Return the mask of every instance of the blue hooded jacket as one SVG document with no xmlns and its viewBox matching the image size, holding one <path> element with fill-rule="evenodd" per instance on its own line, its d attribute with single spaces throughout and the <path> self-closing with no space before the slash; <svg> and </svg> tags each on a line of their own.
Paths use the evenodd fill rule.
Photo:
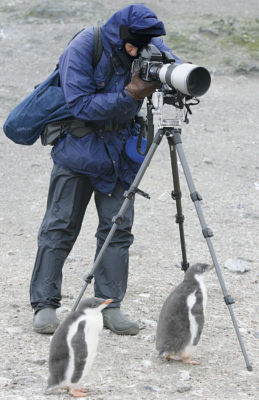
<svg viewBox="0 0 259 400">
<path fill-rule="evenodd" d="M 52 157 L 55 163 L 63 167 L 89 176 L 94 187 L 101 192 L 108 194 L 112 193 L 118 178 L 126 190 L 130 186 L 141 164 L 132 161 L 127 157 L 124 150 L 127 139 L 133 135 L 137 135 L 139 126 L 131 122 L 140 109 L 143 102 L 135 100 L 123 89 L 130 80 L 130 73 L 131 63 L 125 53 L 123 41 L 120 37 L 120 25 L 127 25 L 131 32 L 138 34 L 142 32 L 153 37 L 151 42 L 161 51 L 170 51 L 159 36 L 166 34 L 163 24 L 149 8 L 140 4 L 135 4 L 117 11 L 101 28 L 101 36 L 104 50 L 98 64 L 94 69 L 92 64 L 94 47 L 94 37 L 93 28 L 88 28 L 76 36 L 61 55 L 59 63 L 61 85 L 64 93 L 65 99 L 74 117 L 96 125 L 98 128 L 81 138 L 77 138 L 68 134 L 55 145 L 52 151 Z M 108 126 L 113 127 L 124 124 L 122 129 L 104 129 Z"/>
</svg>

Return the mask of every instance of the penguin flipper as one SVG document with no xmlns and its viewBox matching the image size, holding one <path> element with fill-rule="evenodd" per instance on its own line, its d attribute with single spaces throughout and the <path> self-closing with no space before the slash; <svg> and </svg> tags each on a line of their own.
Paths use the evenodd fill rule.
<svg viewBox="0 0 259 400">
<path fill-rule="evenodd" d="M 49 390 L 53 388 L 59 387 L 65 381 L 65 376 L 69 361 L 69 351 L 66 340 L 66 334 L 67 330 L 66 328 L 66 324 L 63 322 L 58 328 L 55 332 L 52 338 L 50 346 L 49 363 L 49 375 L 47 385 L 48 383 L 47 389 Z"/>
<path fill-rule="evenodd" d="M 75 363 L 74 372 L 71 381 L 73 383 L 77 383 L 82 377 L 88 354 L 87 344 L 85 340 L 85 331 L 86 321 L 84 320 L 78 324 L 78 328 L 77 331 L 73 337 L 71 343 L 74 353 L 74 357 Z"/>
</svg>

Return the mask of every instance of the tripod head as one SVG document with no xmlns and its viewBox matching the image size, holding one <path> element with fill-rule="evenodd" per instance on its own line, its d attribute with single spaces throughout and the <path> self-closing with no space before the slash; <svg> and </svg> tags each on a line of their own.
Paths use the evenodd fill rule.
<svg viewBox="0 0 259 400">
<path fill-rule="evenodd" d="M 187 95 L 185 95 L 180 92 L 170 88 L 166 85 L 163 85 L 162 89 L 154 93 L 151 99 L 147 100 L 153 104 L 152 112 L 153 116 L 153 123 L 156 124 L 157 129 L 160 129 L 166 126 L 179 127 L 183 122 L 188 124 L 189 122 L 188 114 L 192 114 L 191 107 L 200 103 L 200 100 L 194 97 Z M 165 104 L 172 105 L 174 113 L 173 118 L 165 119 L 163 113 Z M 147 114 L 149 119 L 151 117 Z"/>
<path fill-rule="evenodd" d="M 146 105 L 147 109 L 147 116 L 146 120 L 141 112 L 135 120 L 140 124 L 141 128 L 139 138 L 138 136 L 137 149 L 138 153 L 144 156 L 146 155 L 154 139 L 154 132 L 165 127 L 181 127 L 182 122 L 189 123 L 188 114 L 193 114 L 190 107 L 200 103 L 198 98 L 186 95 L 173 88 L 170 88 L 167 84 L 163 84 L 161 89 L 153 93 L 152 97 L 148 97 Z M 174 115 L 169 119 L 164 118 L 164 106 L 165 104 L 173 106 Z M 145 152 L 141 150 L 143 137 L 145 141 Z"/>
<path fill-rule="evenodd" d="M 200 100 L 189 95 L 186 95 L 173 88 L 170 88 L 167 84 L 163 84 L 161 89 L 154 92 L 152 96 L 148 97 L 146 104 L 147 109 L 146 118 L 145 118 L 143 113 L 139 113 L 135 120 L 139 123 L 141 128 L 137 143 L 137 150 L 140 155 L 145 156 L 147 153 L 154 139 L 154 132 L 165 127 L 180 127 L 183 122 L 189 124 L 188 114 L 192 114 L 191 107 L 200 103 Z M 173 106 L 173 117 L 169 118 L 164 118 L 164 106 L 165 104 Z M 145 151 L 141 151 L 142 143 L 143 138 L 145 142 Z"/>
</svg>

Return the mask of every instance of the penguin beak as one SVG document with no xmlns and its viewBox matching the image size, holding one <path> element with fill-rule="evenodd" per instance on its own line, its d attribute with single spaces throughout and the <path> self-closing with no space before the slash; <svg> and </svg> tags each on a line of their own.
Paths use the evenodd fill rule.
<svg viewBox="0 0 259 400">
<path fill-rule="evenodd" d="M 210 271 L 214 269 L 215 267 L 213 263 L 212 266 L 211 264 L 208 268 L 208 271 Z"/>
<path fill-rule="evenodd" d="M 108 299 L 106 300 L 101 304 L 109 304 L 113 302 L 113 300 L 112 299 Z"/>
</svg>

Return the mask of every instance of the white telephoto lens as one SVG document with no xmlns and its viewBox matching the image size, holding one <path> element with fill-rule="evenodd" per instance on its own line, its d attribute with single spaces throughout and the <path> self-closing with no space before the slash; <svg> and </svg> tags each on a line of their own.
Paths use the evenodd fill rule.
<svg viewBox="0 0 259 400">
<path fill-rule="evenodd" d="M 161 68 L 159 72 L 159 78 L 162 83 L 167 83 L 169 86 L 174 88 L 186 95 L 195 96 L 200 96 L 207 92 L 209 88 L 211 81 L 210 75 L 207 69 L 193 64 L 187 63 L 180 64 L 178 63 L 174 63 L 172 64 L 164 64 Z"/>
</svg>

